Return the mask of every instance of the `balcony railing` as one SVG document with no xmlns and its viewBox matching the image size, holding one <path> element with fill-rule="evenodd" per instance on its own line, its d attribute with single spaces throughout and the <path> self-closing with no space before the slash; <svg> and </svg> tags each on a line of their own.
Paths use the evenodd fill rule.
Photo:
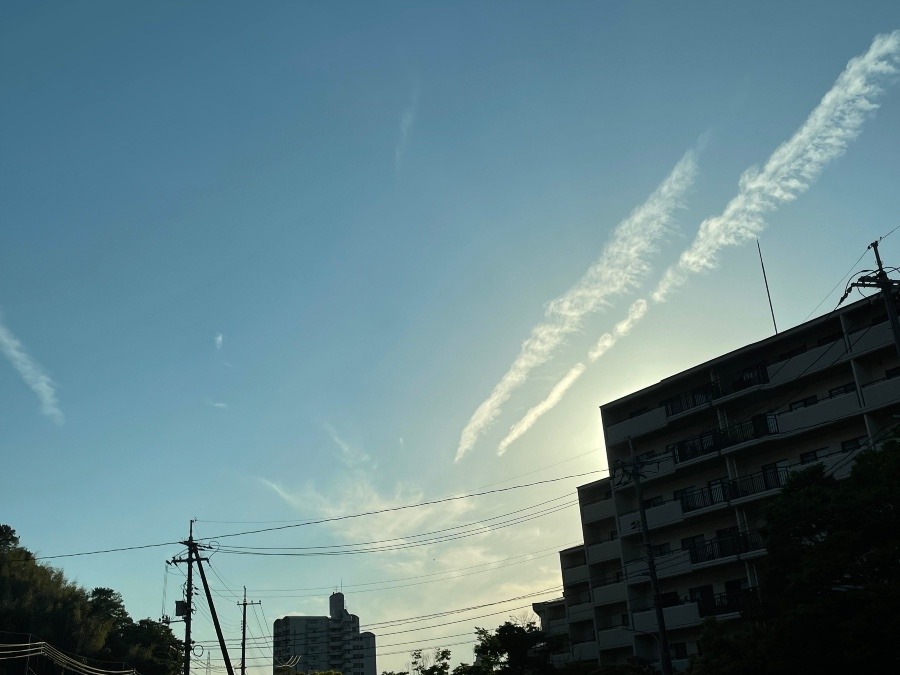
<svg viewBox="0 0 900 675">
<path fill-rule="evenodd" d="M 700 563 L 763 549 L 764 543 L 762 536 L 759 532 L 754 531 L 715 539 L 696 543 L 688 547 L 692 564 Z"/>
<path fill-rule="evenodd" d="M 714 616 L 739 612 L 746 617 L 749 614 L 758 612 L 761 607 L 761 601 L 758 588 L 749 588 L 736 592 L 702 596 L 697 600 L 699 611 L 701 617 Z"/>
<path fill-rule="evenodd" d="M 687 490 L 679 496 L 683 512 L 687 513 L 742 497 L 753 495 L 770 490 L 784 487 L 791 473 L 790 467 L 779 467 L 733 479 L 721 478 L 716 481 L 711 481 L 711 486 Z"/>
<path fill-rule="evenodd" d="M 787 482 L 791 474 L 789 467 L 777 467 L 772 469 L 748 475 L 731 480 L 729 485 L 731 494 L 730 499 L 733 499 L 783 487 Z"/>
<path fill-rule="evenodd" d="M 665 407 L 667 416 L 672 416 L 708 403 L 715 397 L 715 388 L 713 384 L 709 383 L 691 391 L 679 394 L 668 399 L 662 403 Z"/>
<path fill-rule="evenodd" d="M 722 429 L 712 429 L 669 445 L 666 449 L 673 454 L 675 462 L 680 463 L 719 451 L 730 446 L 778 433 L 777 415 L 771 413 L 765 413 L 753 417 L 735 425 Z"/>
<path fill-rule="evenodd" d="M 764 363 L 760 363 L 737 373 L 723 377 L 719 381 L 719 391 L 720 395 L 724 396 L 756 385 L 768 383 L 769 379 L 767 365 Z"/>
</svg>

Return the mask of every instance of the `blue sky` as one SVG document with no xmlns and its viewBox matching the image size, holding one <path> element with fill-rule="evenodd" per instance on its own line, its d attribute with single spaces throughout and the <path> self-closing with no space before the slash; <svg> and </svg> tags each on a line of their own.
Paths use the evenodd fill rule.
<svg viewBox="0 0 900 675">
<path fill-rule="evenodd" d="M 290 521 L 353 513 L 604 469 L 598 405 L 772 332 L 754 239 L 759 235 L 780 328 L 835 307 L 842 279 L 870 242 L 900 225 L 900 90 L 895 76 L 864 69 L 867 106 L 850 100 L 851 115 L 827 114 L 807 136 L 796 136 L 855 56 L 866 55 L 876 37 L 900 29 L 900 11 L 894 2 L 697 3 L 214 3 L 4 3 L 0 10 L 0 444 L 0 520 L 17 528 L 26 546 L 48 555 L 179 540 L 194 516 L 199 537 L 249 529 L 238 521 Z M 554 550 L 579 540 L 577 512 L 571 508 L 490 533 L 395 553 L 295 558 L 218 555 L 213 558 L 233 635 L 238 613 L 225 587 L 248 586 L 270 620 L 290 612 L 325 613 L 329 590 L 344 584 L 349 608 L 366 624 L 503 600 L 560 585 Z M 597 474 L 460 502 L 228 540 L 245 546 L 312 546 L 402 537 L 494 517 L 568 495 Z M 118 588 L 134 616 L 160 615 L 164 561 L 176 547 L 55 560 L 83 585 Z M 735 198 L 768 201 L 760 219 L 713 252 L 700 241 L 709 269 L 679 258 L 700 233 L 734 226 Z M 405 651 L 391 643 L 452 644 L 466 639 L 427 640 L 501 622 L 530 599 L 498 607 L 503 613 L 442 629 L 379 638 L 380 653 Z M 785 199 L 769 199 L 777 177 L 765 164 L 784 143 L 800 164 L 776 165 L 804 183 Z M 550 334 L 554 341 L 493 400 L 530 336 Z M 497 455 L 510 429 L 556 388 L 560 399 Z M 669 190 L 645 219 L 628 217 L 669 180 Z M 683 276 L 662 303 L 652 299 L 668 268 Z M 881 243 L 885 264 L 900 264 L 900 233 Z M 755 165 L 763 178 L 742 194 L 741 175 Z M 626 242 L 617 268 L 603 250 L 613 241 Z M 603 356 L 589 356 L 606 332 L 618 340 Z M 380 656 L 379 670 L 400 668 L 406 655 Z M 166 589 L 169 613 L 181 579 L 173 571 Z M 357 585 L 407 578 L 403 589 Z M 469 646 L 459 645 L 454 660 L 471 661 Z M 885 47 L 882 62 L 897 65 L 897 51 Z M 615 332 L 630 310 L 639 318 Z"/>
</svg>

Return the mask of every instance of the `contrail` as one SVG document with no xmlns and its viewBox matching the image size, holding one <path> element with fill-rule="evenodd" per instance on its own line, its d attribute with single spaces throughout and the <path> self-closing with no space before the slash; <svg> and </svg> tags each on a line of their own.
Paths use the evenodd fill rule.
<svg viewBox="0 0 900 675">
<path fill-rule="evenodd" d="M 844 153 L 849 143 L 857 138 L 867 117 L 880 106 L 873 101 L 884 91 L 881 84 L 897 74 L 900 57 L 900 31 L 877 36 L 865 54 L 850 60 L 834 85 L 792 138 L 778 148 L 770 157 L 760 172 L 755 166 L 741 176 L 739 193 L 728 204 L 722 214 L 704 220 L 692 245 L 682 253 L 677 264 L 669 268 L 651 296 L 655 302 L 664 302 L 670 292 L 685 282 L 689 274 L 716 267 L 718 250 L 726 246 L 741 244 L 755 237 L 765 226 L 764 216 L 808 189 L 810 183 L 817 178 L 827 164 Z"/>
<path fill-rule="evenodd" d="M 26 353 L 22 344 L 10 331 L 4 323 L 0 314 L 0 350 L 8 359 L 24 381 L 39 398 L 43 414 L 49 417 L 57 424 L 63 424 L 64 417 L 58 406 L 54 381 Z"/>
<path fill-rule="evenodd" d="M 557 405 L 573 384 L 577 381 L 587 368 L 586 364 L 579 362 L 569 370 L 567 374 L 554 386 L 548 396 L 538 404 L 527 411 L 523 417 L 511 427 L 509 433 L 500 443 L 498 447 L 498 455 L 503 455 L 509 446 L 528 431 L 540 417 Z M 648 308 L 647 300 L 639 299 L 633 303 L 628 312 L 625 319 L 616 324 L 613 331 L 603 335 L 589 352 L 589 358 L 590 362 L 597 360 L 622 337 L 626 336 L 637 322 L 643 317 Z"/>
<path fill-rule="evenodd" d="M 609 304 L 609 297 L 631 290 L 650 269 L 646 259 L 656 250 L 659 239 L 671 229 L 674 211 L 682 205 L 683 196 L 692 185 L 697 171 L 697 150 L 689 150 L 647 200 L 616 226 L 608 243 L 596 263 L 592 265 L 577 284 L 547 305 L 545 313 L 547 321 L 534 327 L 511 367 L 496 385 L 490 395 L 476 410 L 462 432 L 455 460 L 459 461 L 473 446 L 480 435 L 496 418 L 513 391 L 525 382 L 531 370 L 547 362 L 567 337 L 581 327 L 583 318 Z"/>
<path fill-rule="evenodd" d="M 851 141 L 858 137 L 867 116 L 879 107 L 875 100 L 900 66 L 900 30 L 876 37 L 866 54 L 851 59 L 832 87 L 796 133 L 772 153 L 761 171 L 751 167 L 740 177 L 738 193 L 726 206 L 722 214 L 703 220 L 693 242 L 681 255 L 677 264 L 666 271 L 650 298 L 659 303 L 665 302 L 672 291 L 684 283 L 690 274 L 715 268 L 719 250 L 725 246 L 742 244 L 754 238 L 766 225 L 764 216 L 807 190 L 829 162 L 842 155 Z M 580 363 L 555 385 L 548 396 L 514 425 L 498 447 L 498 454 L 503 454 L 510 444 L 527 432 L 540 417 L 554 407 L 585 370 Z M 590 362 L 599 359 L 644 316 L 648 308 L 647 300 L 638 300 L 632 306 L 625 320 L 616 325 L 614 332 L 604 334 L 589 352 Z"/>
</svg>

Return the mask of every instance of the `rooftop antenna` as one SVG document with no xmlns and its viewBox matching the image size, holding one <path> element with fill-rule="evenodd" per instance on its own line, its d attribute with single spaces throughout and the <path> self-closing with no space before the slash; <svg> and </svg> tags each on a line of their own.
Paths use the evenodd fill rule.
<svg viewBox="0 0 900 675">
<path fill-rule="evenodd" d="M 760 261 L 769 305 L 773 323 L 775 334 L 779 333 L 778 332 L 771 296 L 768 283 L 759 240 L 757 237 L 757 243 Z"/>
</svg>

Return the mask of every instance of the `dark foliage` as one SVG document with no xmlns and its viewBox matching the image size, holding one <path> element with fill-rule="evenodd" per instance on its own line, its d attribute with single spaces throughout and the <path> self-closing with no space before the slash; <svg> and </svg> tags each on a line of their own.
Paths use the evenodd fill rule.
<svg viewBox="0 0 900 675">
<path fill-rule="evenodd" d="M 28 550 L 19 546 L 19 538 L 9 525 L 0 525 L 0 624 L 4 633 L 3 638 L 15 636 L 23 641 L 47 642 L 56 649 L 79 658 L 89 667 L 111 670 L 134 668 L 142 675 L 176 675 L 180 670 L 181 641 L 176 640 L 169 627 L 149 619 L 134 622 L 125 609 L 121 595 L 110 588 L 96 588 L 89 592 L 66 579 L 61 571 L 37 562 Z M 59 668 L 42 656 L 30 660 L 29 667 L 37 675 L 57 675 Z M 18 660 L 0 661 L 0 674 L 24 672 Z"/>
</svg>

